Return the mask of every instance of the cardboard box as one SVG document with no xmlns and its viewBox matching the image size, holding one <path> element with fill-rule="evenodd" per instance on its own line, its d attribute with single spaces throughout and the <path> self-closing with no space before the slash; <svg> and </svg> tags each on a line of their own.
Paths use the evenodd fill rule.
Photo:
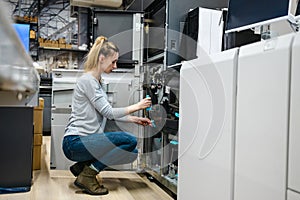
<svg viewBox="0 0 300 200">
<path fill-rule="evenodd" d="M 65 38 L 59 38 L 58 41 L 60 44 L 65 44 L 66 43 Z"/>
<path fill-rule="evenodd" d="M 39 37 L 38 40 L 39 43 L 43 43 L 44 42 L 44 38 Z"/>
<path fill-rule="evenodd" d="M 42 134 L 43 130 L 43 114 L 44 104 L 44 100 L 43 98 L 39 98 L 39 106 L 34 107 L 34 134 Z"/>
<path fill-rule="evenodd" d="M 41 145 L 34 145 L 33 152 L 33 159 L 32 168 L 33 170 L 37 170 L 41 169 Z"/>
<path fill-rule="evenodd" d="M 72 45 L 70 44 L 66 44 L 66 49 L 72 49 Z"/>
<path fill-rule="evenodd" d="M 59 44 L 59 48 L 66 48 L 66 44 Z"/>
<path fill-rule="evenodd" d="M 42 145 L 42 134 L 34 134 L 34 145 Z"/>
<path fill-rule="evenodd" d="M 41 152 L 42 138 L 42 134 L 34 134 L 34 140 L 33 145 L 34 143 L 33 150 L 33 159 L 32 168 L 33 170 L 37 170 L 41 169 Z"/>
<path fill-rule="evenodd" d="M 30 39 L 35 39 L 36 37 L 36 32 L 34 30 L 30 30 Z"/>
</svg>

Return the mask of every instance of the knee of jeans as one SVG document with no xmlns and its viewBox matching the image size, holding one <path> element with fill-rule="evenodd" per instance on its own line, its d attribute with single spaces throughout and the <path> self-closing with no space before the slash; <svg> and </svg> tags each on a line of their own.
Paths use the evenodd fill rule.
<svg viewBox="0 0 300 200">
<path fill-rule="evenodd" d="M 138 153 L 138 149 L 135 148 L 132 152 L 133 153 L 137 155 Z"/>
<path fill-rule="evenodd" d="M 136 148 L 137 144 L 137 138 L 132 134 L 127 132 L 123 132 L 123 136 L 125 140 L 124 141 L 124 145 L 126 142 L 127 150 L 127 151 L 131 151 L 130 152 L 134 150 Z"/>
<path fill-rule="evenodd" d="M 131 153 L 129 157 L 128 158 L 129 160 L 127 161 L 132 162 L 137 159 L 138 154 L 138 150 L 136 149 L 134 149 Z"/>
<path fill-rule="evenodd" d="M 69 144 L 68 140 L 64 138 L 63 140 L 62 147 L 63 152 L 66 158 L 69 158 L 67 159 L 72 160 L 72 153 L 69 148 Z"/>
<path fill-rule="evenodd" d="M 71 158 L 71 154 L 67 146 L 68 145 L 63 144 L 62 148 L 63 152 L 66 157 L 66 158 L 70 159 Z"/>
<path fill-rule="evenodd" d="M 131 134 L 128 134 L 128 138 L 130 142 L 130 145 L 135 148 L 137 145 L 137 138 Z"/>
</svg>

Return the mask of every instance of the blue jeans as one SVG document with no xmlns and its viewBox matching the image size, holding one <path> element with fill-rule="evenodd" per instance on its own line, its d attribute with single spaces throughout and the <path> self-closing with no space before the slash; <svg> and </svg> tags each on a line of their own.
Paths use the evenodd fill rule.
<svg viewBox="0 0 300 200">
<path fill-rule="evenodd" d="M 64 137 L 62 146 L 65 156 L 70 160 L 78 162 L 85 162 L 89 161 L 100 173 L 105 167 L 113 165 L 125 164 L 133 162 L 137 157 L 138 150 L 136 149 L 137 141 L 136 137 L 128 133 L 124 132 L 108 132 L 99 134 L 97 133 L 86 136 L 66 136 Z"/>
</svg>

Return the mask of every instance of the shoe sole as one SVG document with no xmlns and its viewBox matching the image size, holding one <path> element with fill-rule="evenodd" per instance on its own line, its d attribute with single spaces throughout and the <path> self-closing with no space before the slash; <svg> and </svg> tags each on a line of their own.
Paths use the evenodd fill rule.
<svg viewBox="0 0 300 200">
<path fill-rule="evenodd" d="M 76 181 L 75 180 L 74 185 L 80 188 L 81 189 L 83 189 L 83 191 L 91 195 L 105 195 L 109 193 L 107 189 L 107 192 L 99 193 L 95 193 L 86 188 L 85 186 L 81 184 Z"/>
</svg>

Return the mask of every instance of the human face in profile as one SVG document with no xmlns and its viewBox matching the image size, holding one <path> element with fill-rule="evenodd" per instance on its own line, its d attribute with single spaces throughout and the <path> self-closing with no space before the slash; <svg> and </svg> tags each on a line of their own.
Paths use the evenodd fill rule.
<svg viewBox="0 0 300 200">
<path fill-rule="evenodd" d="M 117 69 L 117 63 L 119 55 L 119 53 L 115 52 L 111 55 L 106 57 L 105 58 L 102 54 L 100 57 L 102 67 L 101 65 L 101 67 L 103 71 L 104 72 L 108 74 L 112 72 L 115 69 Z"/>
</svg>

